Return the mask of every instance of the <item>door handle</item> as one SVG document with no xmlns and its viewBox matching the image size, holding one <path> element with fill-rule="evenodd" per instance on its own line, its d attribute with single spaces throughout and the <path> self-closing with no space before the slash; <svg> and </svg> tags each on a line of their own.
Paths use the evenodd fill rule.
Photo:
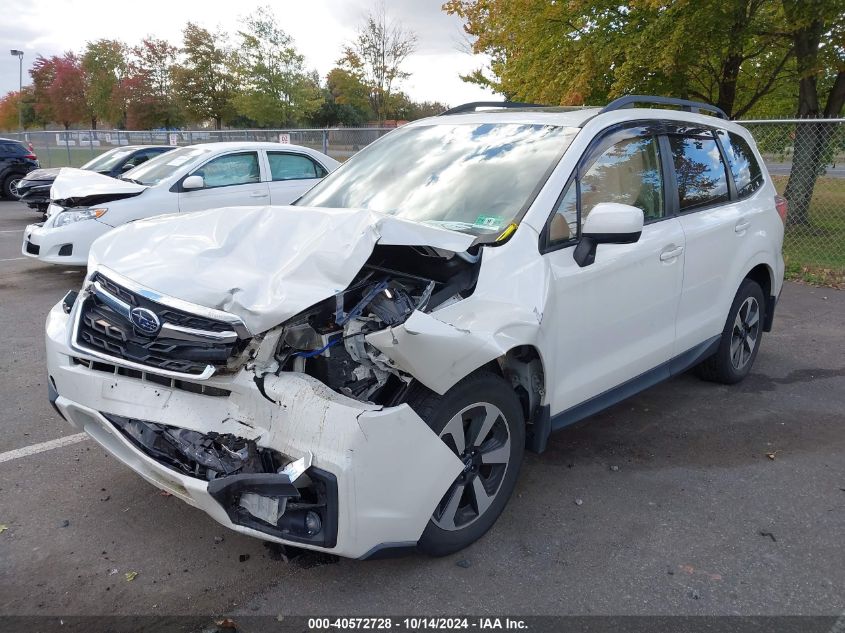
<svg viewBox="0 0 845 633">
<path fill-rule="evenodd" d="M 751 222 L 745 219 L 740 219 L 735 226 L 735 233 L 742 233 L 751 226 Z"/>
<path fill-rule="evenodd" d="M 677 258 L 682 254 L 684 250 L 684 246 L 678 246 L 669 250 L 665 250 L 660 253 L 660 261 L 667 262 L 673 260 Z"/>
<path fill-rule="evenodd" d="M 264 192 L 257 191 L 250 194 L 250 197 L 255 198 L 259 198 L 266 197 L 269 195 L 268 194 Z"/>
</svg>

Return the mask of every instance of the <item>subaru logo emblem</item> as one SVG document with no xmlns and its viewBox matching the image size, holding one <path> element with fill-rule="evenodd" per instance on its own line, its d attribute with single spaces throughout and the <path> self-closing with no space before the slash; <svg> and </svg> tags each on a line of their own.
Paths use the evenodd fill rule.
<svg viewBox="0 0 845 633">
<path fill-rule="evenodd" d="M 157 334 L 161 327 L 161 323 L 159 318 L 155 313 L 148 309 L 139 307 L 135 307 L 130 312 L 130 317 L 132 322 L 136 329 L 145 334 L 151 336 Z"/>
</svg>

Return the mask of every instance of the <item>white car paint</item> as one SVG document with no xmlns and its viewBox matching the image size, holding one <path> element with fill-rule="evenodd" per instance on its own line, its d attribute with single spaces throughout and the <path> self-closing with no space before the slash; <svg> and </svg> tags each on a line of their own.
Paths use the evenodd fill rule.
<svg viewBox="0 0 845 633">
<path fill-rule="evenodd" d="M 326 155 L 306 147 L 260 142 L 219 142 L 184 147 L 155 158 L 123 175 L 125 179 L 140 178 L 153 164 L 167 164 L 171 172 L 159 181 L 148 185 L 112 178 L 85 170 L 62 168 L 52 186 L 50 211 L 45 222 L 25 227 L 22 254 L 48 263 L 81 266 L 86 265 L 89 250 L 94 241 L 115 227 L 153 216 L 223 207 L 266 205 L 272 203 L 287 205 L 313 186 L 320 178 L 297 178 L 292 180 L 274 181 L 266 155 L 267 151 L 299 156 L 317 164 L 328 174 L 340 164 Z M 215 159 L 245 153 L 254 154 L 256 158 L 255 182 L 206 187 L 193 190 L 183 190 L 180 184 L 186 177 L 202 171 Z M 73 213 L 90 209 L 108 209 L 102 216 L 61 225 L 62 213 Z M 96 196 L 104 197 L 86 204 L 84 200 Z M 130 196 L 108 201 L 109 196 Z"/>
<path fill-rule="evenodd" d="M 245 209 L 239 217 L 223 208 L 190 216 L 154 218 L 113 232 L 93 247 L 86 284 L 68 315 L 59 304 L 50 314 L 47 325 L 48 366 L 62 414 L 146 479 L 204 510 L 226 526 L 262 538 L 290 542 L 234 523 L 199 480 L 184 477 L 145 455 L 101 416 L 103 412 L 199 431 L 238 434 L 294 460 L 313 455 L 313 464 L 337 477 L 340 514 L 337 545 L 329 551 L 359 558 L 386 544 L 413 544 L 421 537 L 436 505 L 462 465 L 407 405 L 375 405 L 348 397 L 294 368 L 281 370 L 276 358 L 289 319 L 319 302 L 343 293 L 377 247 L 406 245 L 422 256 L 479 262 L 473 290 L 428 310 L 418 307 L 403 322 L 366 334 L 373 359 L 442 395 L 479 368 L 492 362 L 527 392 L 533 409 L 561 418 L 605 395 L 657 370 L 654 381 L 671 374 L 666 364 L 711 344 L 720 334 L 737 288 L 754 266 L 764 265 L 773 298 L 781 293 L 783 225 L 774 208 L 774 188 L 767 174 L 763 186 L 748 199 L 626 228 L 641 235 L 634 243 L 600 244 L 593 264 L 580 267 L 574 257 L 575 244 L 543 253 L 541 237 L 559 196 L 593 140 L 609 128 L 632 121 L 659 121 L 720 127 L 755 143 L 738 124 L 691 113 L 649 109 L 628 109 L 602 113 L 590 109 L 563 113 L 527 111 L 450 115 L 448 123 L 532 123 L 581 128 L 512 231 L 470 253 L 471 236 L 362 209 L 279 207 Z M 97 292 L 94 279 L 99 273 L 145 298 L 201 315 L 210 310 L 226 312 L 252 335 L 253 352 L 220 370 L 210 366 L 202 378 L 144 367 L 145 375 L 173 377 L 170 387 L 125 375 L 119 367 L 139 368 L 117 355 L 95 352 L 74 338 L 81 305 Z M 228 398 L 213 398 L 177 387 L 176 379 L 232 391 Z M 96 360 L 116 368 L 109 373 L 72 361 L 73 357 Z M 517 349 L 534 349 L 538 358 L 525 363 L 512 356 Z M 443 119 L 414 122 L 407 127 L 434 125 Z M 619 206 L 620 224 L 631 217 Z"/>
</svg>

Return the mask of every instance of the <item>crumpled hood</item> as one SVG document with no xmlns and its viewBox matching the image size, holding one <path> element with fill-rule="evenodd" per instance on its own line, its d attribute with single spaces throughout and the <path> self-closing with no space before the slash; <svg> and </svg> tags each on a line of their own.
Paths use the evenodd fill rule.
<svg viewBox="0 0 845 633">
<path fill-rule="evenodd" d="M 148 188 L 147 186 L 113 178 L 93 171 L 65 167 L 60 169 L 50 190 L 50 199 L 55 200 L 81 199 L 114 195 L 118 197 L 125 197 L 137 194 Z"/>
<path fill-rule="evenodd" d="M 90 252 L 89 271 L 98 266 L 110 269 L 157 292 L 211 308 L 219 309 L 239 316 L 254 335 L 263 332 L 347 287 L 369 257 L 376 243 L 387 245 L 429 246 L 455 252 L 464 252 L 475 241 L 471 235 L 416 223 L 374 211 L 355 209 L 333 209 L 291 206 L 217 208 L 188 214 L 173 214 L 131 223 L 114 230 L 95 241 Z"/>
</svg>

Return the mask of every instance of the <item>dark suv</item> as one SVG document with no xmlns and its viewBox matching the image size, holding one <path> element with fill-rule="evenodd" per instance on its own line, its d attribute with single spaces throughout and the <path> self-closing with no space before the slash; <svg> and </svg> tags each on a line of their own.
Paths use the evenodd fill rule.
<svg viewBox="0 0 845 633">
<path fill-rule="evenodd" d="M 156 156 L 172 150 L 175 146 L 153 146 L 133 145 L 115 148 L 107 151 L 97 156 L 83 165 L 81 169 L 93 171 L 118 179 L 122 174 Z M 49 204 L 51 186 L 61 168 L 47 168 L 31 172 L 17 186 L 17 198 L 39 212 L 46 212 Z"/>
<path fill-rule="evenodd" d="M 39 167 L 39 163 L 36 156 L 27 145 L 19 141 L 10 139 L 0 138 L 0 186 L 2 195 L 7 198 L 16 199 L 20 197 L 18 193 L 18 185 L 26 174 Z"/>
</svg>

